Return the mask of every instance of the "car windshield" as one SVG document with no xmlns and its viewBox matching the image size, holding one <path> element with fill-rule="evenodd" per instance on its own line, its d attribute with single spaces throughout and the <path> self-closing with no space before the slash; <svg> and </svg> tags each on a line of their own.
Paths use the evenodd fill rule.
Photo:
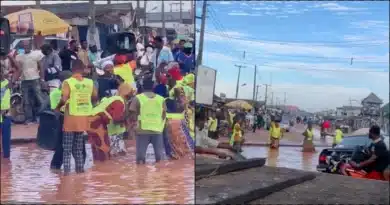
<svg viewBox="0 0 390 205">
<path fill-rule="evenodd" d="M 353 148 L 357 146 L 365 146 L 369 145 L 372 141 L 367 137 L 369 136 L 363 135 L 365 136 L 361 135 L 363 136 L 351 136 L 343 138 L 343 139 L 340 144 L 335 147 L 340 148 Z"/>
</svg>

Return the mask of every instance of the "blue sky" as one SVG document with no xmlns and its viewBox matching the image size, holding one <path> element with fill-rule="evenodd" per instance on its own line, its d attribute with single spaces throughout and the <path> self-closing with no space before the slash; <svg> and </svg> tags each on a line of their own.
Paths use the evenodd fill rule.
<svg viewBox="0 0 390 205">
<path fill-rule="evenodd" d="M 240 87 L 239 98 L 252 98 L 254 65 L 257 65 L 257 84 L 272 84 L 270 91 L 274 93 L 274 102 L 283 104 L 285 92 L 287 104 L 294 105 L 310 111 L 316 111 L 324 109 L 333 109 L 338 106 L 347 105 L 359 105 L 360 100 L 372 92 L 376 94 L 387 103 L 389 99 L 389 2 L 357 2 L 323 1 L 309 2 L 305 1 L 285 2 L 275 2 L 259 1 L 255 2 L 217 1 L 209 1 L 206 24 L 206 30 L 204 47 L 203 64 L 218 70 L 216 88 L 216 94 L 226 93 L 228 97 L 234 97 L 238 70 L 234 65 L 239 64 L 245 65 L 241 73 L 240 84 L 247 84 Z M 265 88 L 260 86 L 259 93 L 259 100 L 264 100 Z M 202 2 L 197 2 L 197 16 L 201 14 Z M 197 20 L 196 28 L 200 30 L 200 20 Z M 245 59 L 242 57 L 245 50 Z M 351 66 L 351 57 L 353 61 Z"/>
</svg>

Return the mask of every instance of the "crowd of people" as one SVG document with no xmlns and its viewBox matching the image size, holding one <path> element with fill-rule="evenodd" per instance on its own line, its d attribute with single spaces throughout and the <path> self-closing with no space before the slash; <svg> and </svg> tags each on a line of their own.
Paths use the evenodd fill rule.
<svg viewBox="0 0 390 205">
<path fill-rule="evenodd" d="M 51 168 L 59 170 L 63 164 L 65 174 L 70 174 L 70 162 L 73 154 L 76 164 L 76 172 L 83 172 L 86 155 L 85 144 L 87 138 L 92 147 L 93 159 L 97 161 L 104 161 L 113 157 L 126 154 L 126 144 L 124 140 L 125 134 L 136 138 L 136 163 L 140 164 L 145 163 L 146 150 L 149 144 L 153 145 L 156 161 L 164 160 L 164 155 L 171 159 L 193 156 L 194 144 L 194 111 L 195 61 L 193 49 L 193 43 L 185 39 L 178 39 L 168 43 L 161 36 L 157 36 L 147 45 L 138 42 L 136 52 L 127 55 L 119 54 L 108 56 L 104 52 L 100 55 L 95 45 L 89 45 L 87 41 L 81 41 L 80 46 L 76 40 L 71 40 L 68 47 L 59 50 L 54 42 L 42 45 L 39 50 L 32 50 L 30 41 L 23 42 L 23 53 L 2 56 L 1 83 L 1 104 L 2 150 L 4 158 L 10 158 L 11 118 L 8 111 L 11 109 L 10 94 L 15 85 L 20 81 L 27 124 L 37 123 L 41 126 L 45 127 L 44 112 L 49 111 L 58 116 L 59 138 L 51 164 Z"/>
</svg>

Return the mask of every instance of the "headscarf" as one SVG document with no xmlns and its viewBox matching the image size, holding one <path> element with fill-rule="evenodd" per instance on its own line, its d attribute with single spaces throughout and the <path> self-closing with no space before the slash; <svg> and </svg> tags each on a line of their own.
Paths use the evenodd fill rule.
<svg viewBox="0 0 390 205">
<path fill-rule="evenodd" d="M 119 54 L 115 55 L 114 59 L 114 63 L 117 65 L 123 64 L 126 63 L 127 60 L 127 56 L 125 55 L 124 55 Z"/>
<path fill-rule="evenodd" d="M 195 75 L 192 73 L 188 74 L 184 77 L 184 83 L 187 85 L 189 85 L 195 82 Z"/>
<path fill-rule="evenodd" d="M 126 83 L 123 83 L 119 85 L 118 90 L 118 95 L 122 97 L 125 97 L 130 95 L 134 93 L 134 89 L 133 88 L 130 84 Z"/>
<path fill-rule="evenodd" d="M 171 75 L 172 78 L 177 81 L 182 80 L 183 78 L 180 72 L 180 69 L 178 67 L 175 67 L 171 68 L 169 71 L 168 69 L 168 74 Z"/>
</svg>

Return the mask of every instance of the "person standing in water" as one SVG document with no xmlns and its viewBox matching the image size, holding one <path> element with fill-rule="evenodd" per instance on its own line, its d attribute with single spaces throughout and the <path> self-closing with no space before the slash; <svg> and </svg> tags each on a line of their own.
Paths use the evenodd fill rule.
<svg viewBox="0 0 390 205">
<path fill-rule="evenodd" d="M 341 129 L 340 125 L 336 125 L 336 129 L 334 133 L 328 133 L 326 134 L 333 137 L 333 142 L 332 147 L 334 147 L 338 145 L 342 140 L 344 137 L 344 135 Z"/>
<path fill-rule="evenodd" d="M 84 161 L 83 150 L 85 141 L 84 138 L 84 131 L 88 130 L 90 126 L 89 123 L 89 118 L 92 112 L 92 103 L 97 101 L 97 91 L 92 80 L 83 77 L 85 66 L 81 60 L 77 59 L 72 61 L 72 76 L 63 82 L 62 87 L 62 97 L 56 108 L 59 113 L 62 106 L 66 105 L 64 114 L 63 135 L 63 152 L 64 174 L 67 175 L 70 173 L 71 163 L 71 156 L 75 157 L 76 172 L 80 173 L 84 172 Z"/>
<path fill-rule="evenodd" d="M 271 122 L 269 133 L 270 133 L 270 138 L 271 142 L 270 144 L 271 148 L 279 149 L 279 143 L 282 136 L 282 131 L 279 122 L 275 121 L 273 122 Z"/>
<path fill-rule="evenodd" d="M 315 150 L 314 144 L 313 143 L 314 131 L 312 127 L 312 123 L 310 122 L 307 127 L 303 134 L 305 137 L 303 144 L 303 152 L 314 152 Z"/>
</svg>

